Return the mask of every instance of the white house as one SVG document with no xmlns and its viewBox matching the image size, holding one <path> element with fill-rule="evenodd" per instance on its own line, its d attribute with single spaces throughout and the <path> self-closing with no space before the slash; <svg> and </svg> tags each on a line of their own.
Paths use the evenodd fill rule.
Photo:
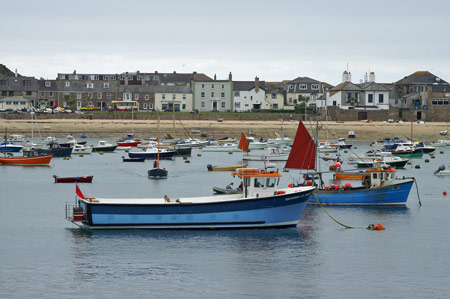
<svg viewBox="0 0 450 299">
<path fill-rule="evenodd" d="M 233 81 L 233 111 L 239 112 L 250 111 L 254 109 L 265 109 L 265 100 L 266 96 L 265 91 L 265 82 L 263 81 L 260 82 L 257 76 L 254 81 Z"/>
</svg>

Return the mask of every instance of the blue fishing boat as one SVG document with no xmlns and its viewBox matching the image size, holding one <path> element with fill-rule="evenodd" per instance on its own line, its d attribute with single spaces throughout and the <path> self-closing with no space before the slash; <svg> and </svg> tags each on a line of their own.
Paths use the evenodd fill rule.
<svg viewBox="0 0 450 299">
<path fill-rule="evenodd" d="M 323 183 L 322 173 L 316 171 L 316 156 L 315 143 L 301 121 L 285 168 L 290 169 L 310 170 L 311 172 L 304 175 L 304 181 L 300 184 L 291 184 L 291 186 L 304 185 L 309 185 L 317 187 L 314 193 L 320 203 L 325 205 L 360 206 L 405 206 L 411 189 L 414 182 L 413 178 L 396 179 L 394 172 L 389 171 L 383 167 L 379 167 L 371 170 L 370 175 L 364 176 L 359 186 L 353 186 L 349 183 L 339 186 L 335 185 L 327 186 Z M 308 204 L 313 205 L 319 204 L 315 198 L 311 198 Z"/>
<path fill-rule="evenodd" d="M 95 230 L 118 229 L 233 229 L 256 228 L 275 228 L 296 226 L 315 187 L 303 187 L 278 189 L 278 183 L 281 176 L 277 171 L 266 171 L 253 168 L 243 168 L 232 174 L 243 180 L 244 190 L 242 194 L 219 195 L 202 197 L 176 198 L 165 197 L 148 199 L 90 198 L 84 196 L 77 186 L 77 197 L 75 205 L 66 204 L 66 219 L 81 227 Z"/>
</svg>

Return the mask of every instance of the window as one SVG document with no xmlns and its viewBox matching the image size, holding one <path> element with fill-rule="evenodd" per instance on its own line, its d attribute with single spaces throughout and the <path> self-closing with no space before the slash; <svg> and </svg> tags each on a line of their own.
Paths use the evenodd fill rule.
<svg viewBox="0 0 450 299">
<path fill-rule="evenodd" d="M 225 92 L 221 92 L 221 98 L 225 98 Z"/>
<path fill-rule="evenodd" d="M 111 99 L 111 93 L 107 93 L 107 99 Z"/>
<path fill-rule="evenodd" d="M 132 81 L 133 80 L 133 76 L 128 76 L 128 80 Z"/>
<path fill-rule="evenodd" d="M 240 108 L 240 102 L 235 102 L 235 108 Z"/>
<path fill-rule="evenodd" d="M 234 96 L 238 96 L 239 98 L 240 94 L 240 91 L 234 91 Z"/>
<path fill-rule="evenodd" d="M 294 84 L 289 84 L 289 89 L 292 90 L 294 89 Z"/>
<path fill-rule="evenodd" d="M 45 87 L 51 87 L 51 82 L 50 81 L 46 81 L 45 83 Z"/>
<path fill-rule="evenodd" d="M 379 94 L 379 100 L 378 98 L 379 103 L 384 103 L 384 95 L 383 94 Z"/>
<path fill-rule="evenodd" d="M 120 80 L 123 80 L 121 81 L 125 80 L 125 76 L 123 75 L 121 75 L 120 78 Z"/>
<path fill-rule="evenodd" d="M 77 99 L 82 99 L 82 93 L 78 92 L 77 95 Z"/>
<path fill-rule="evenodd" d="M 277 94 L 276 93 L 272 93 L 271 96 L 272 99 L 276 99 L 277 98 Z"/>
<path fill-rule="evenodd" d="M 211 92 L 211 97 L 214 97 L 214 92 Z"/>
<path fill-rule="evenodd" d="M 49 92 L 49 97 L 53 97 L 53 92 Z"/>
<path fill-rule="evenodd" d="M 225 85 L 222 85 L 222 89 L 226 88 L 225 87 Z"/>
<path fill-rule="evenodd" d="M 134 97 L 135 100 L 139 100 L 139 94 L 135 94 Z"/>
<path fill-rule="evenodd" d="M 59 77 L 59 79 L 64 80 L 65 79 L 65 75 L 64 74 L 60 74 Z"/>
<path fill-rule="evenodd" d="M 278 104 L 273 104 L 273 109 L 278 109 Z"/>
<path fill-rule="evenodd" d="M 265 178 L 260 178 L 256 177 L 254 181 L 254 187 L 261 188 L 265 187 L 264 186 L 265 180 Z"/>
<path fill-rule="evenodd" d="M 25 86 L 31 86 L 31 81 L 29 80 L 25 80 L 23 81 L 24 85 Z"/>
<path fill-rule="evenodd" d="M 145 102 L 143 105 L 143 109 L 147 109 L 147 104 Z"/>
<path fill-rule="evenodd" d="M 26 91 L 26 95 L 28 96 L 33 94 L 32 93 L 31 91 Z"/>
<path fill-rule="evenodd" d="M 70 81 L 66 81 L 65 84 L 66 87 L 70 87 Z"/>
<path fill-rule="evenodd" d="M 115 75 L 111 75 L 110 78 L 110 80 L 116 80 L 116 76 Z"/>
<path fill-rule="evenodd" d="M 162 94 L 162 99 L 166 99 L 166 95 L 164 94 Z"/>
<path fill-rule="evenodd" d="M 145 80 L 146 81 L 150 81 L 150 75 L 146 75 L 144 76 Z"/>
<path fill-rule="evenodd" d="M 175 100 L 176 98 L 176 94 L 172 94 L 172 99 Z"/>
<path fill-rule="evenodd" d="M 186 108 L 186 104 L 182 104 L 182 109 L 185 110 Z"/>
<path fill-rule="evenodd" d="M 123 93 L 123 100 L 127 101 L 131 101 L 131 93 Z"/>
<path fill-rule="evenodd" d="M 93 77 L 95 78 L 92 80 L 99 80 L 99 75 L 94 75 Z"/>
<path fill-rule="evenodd" d="M 91 99 L 93 95 L 92 93 L 88 93 L 88 98 L 90 98 Z"/>
<path fill-rule="evenodd" d="M 299 89 L 302 90 L 306 90 L 307 88 L 307 84 L 299 84 Z"/>
<path fill-rule="evenodd" d="M 205 108 L 205 101 L 202 101 L 201 104 L 201 108 Z"/>
<path fill-rule="evenodd" d="M 102 99 L 102 93 L 97 93 L 97 99 Z"/>
<path fill-rule="evenodd" d="M 145 100 L 149 100 L 149 94 L 145 94 Z"/>
<path fill-rule="evenodd" d="M 211 88 L 214 89 L 214 84 L 213 85 L 212 83 Z"/>
<path fill-rule="evenodd" d="M 105 75 L 103 76 L 103 80 L 109 80 L 109 76 Z"/>
<path fill-rule="evenodd" d="M 201 92 L 201 98 L 205 98 L 205 92 Z"/>
<path fill-rule="evenodd" d="M 373 94 L 368 94 L 368 103 L 373 103 Z"/>
<path fill-rule="evenodd" d="M 41 97 L 45 97 L 45 92 L 41 92 Z"/>
<path fill-rule="evenodd" d="M 109 83 L 103 83 L 103 87 L 105 88 L 109 88 L 110 84 L 109 86 Z"/>
<path fill-rule="evenodd" d="M 350 101 L 352 97 L 352 96 L 351 92 L 347 92 L 347 101 Z"/>
<path fill-rule="evenodd" d="M 149 109 L 153 109 L 153 104 L 150 103 L 149 105 Z"/>
<path fill-rule="evenodd" d="M 311 89 L 315 90 L 319 90 L 319 84 L 311 84 Z"/>
<path fill-rule="evenodd" d="M 183 94 L 182 97 L 183 100 L 186 100 L 186 94 Z"/>
<path fill-rule="evenodd" d="M 221 103 L 221 107 L 223 110 L 226 106 L 226 104 L 223 100 Z"/>
<path fill-rule="evenodd" d="M 205 87 L 204 83 L 203 85 L 202 83 L 201 88 L 204 89 Z"/>
<path fill-rule="evenodd" d="M 142 76 L 138 75 L 140 76 L 137 76 L 137 80 L 140 81 L 142 81 Z"/>
<path fill-rule="evenodd" d="M 2 96 L 7 96 L 7 91 L 2 91 Z"/>
<path fill-rule="evenodd" d="M 86 86 L 86 88 L 93 88 L 93 83 L 87 83 Z"/>
</svg>

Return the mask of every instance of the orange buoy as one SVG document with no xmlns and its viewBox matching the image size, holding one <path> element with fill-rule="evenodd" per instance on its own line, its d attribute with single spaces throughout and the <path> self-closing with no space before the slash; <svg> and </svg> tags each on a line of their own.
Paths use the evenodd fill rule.
<svg viewBox="0 0 450 299">
<path fill-rule="evenodd" d="M 377 222 L 374 226 L 373 230 L 385 230 L 385 228 L 381 223 Z"/>
</svg>

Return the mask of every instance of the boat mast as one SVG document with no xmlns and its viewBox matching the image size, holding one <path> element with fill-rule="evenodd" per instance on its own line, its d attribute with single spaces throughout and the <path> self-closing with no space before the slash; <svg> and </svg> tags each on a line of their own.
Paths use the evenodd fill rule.
<svg viewBox="0 0 450 299">
<path fill-rule="evenodd" d="M 134 108 L 135 107 L 131 106 L 132 114 L 132 133 L 134 139 Z"/>
<path fill-rule="evenodd" d="M 157 112 L 158 116 L 157 128 L 158 132 L 157 139 L 157 167 L 159 170 L 160 154 L 160 119 L 159 112 Z"/>
</svg>

